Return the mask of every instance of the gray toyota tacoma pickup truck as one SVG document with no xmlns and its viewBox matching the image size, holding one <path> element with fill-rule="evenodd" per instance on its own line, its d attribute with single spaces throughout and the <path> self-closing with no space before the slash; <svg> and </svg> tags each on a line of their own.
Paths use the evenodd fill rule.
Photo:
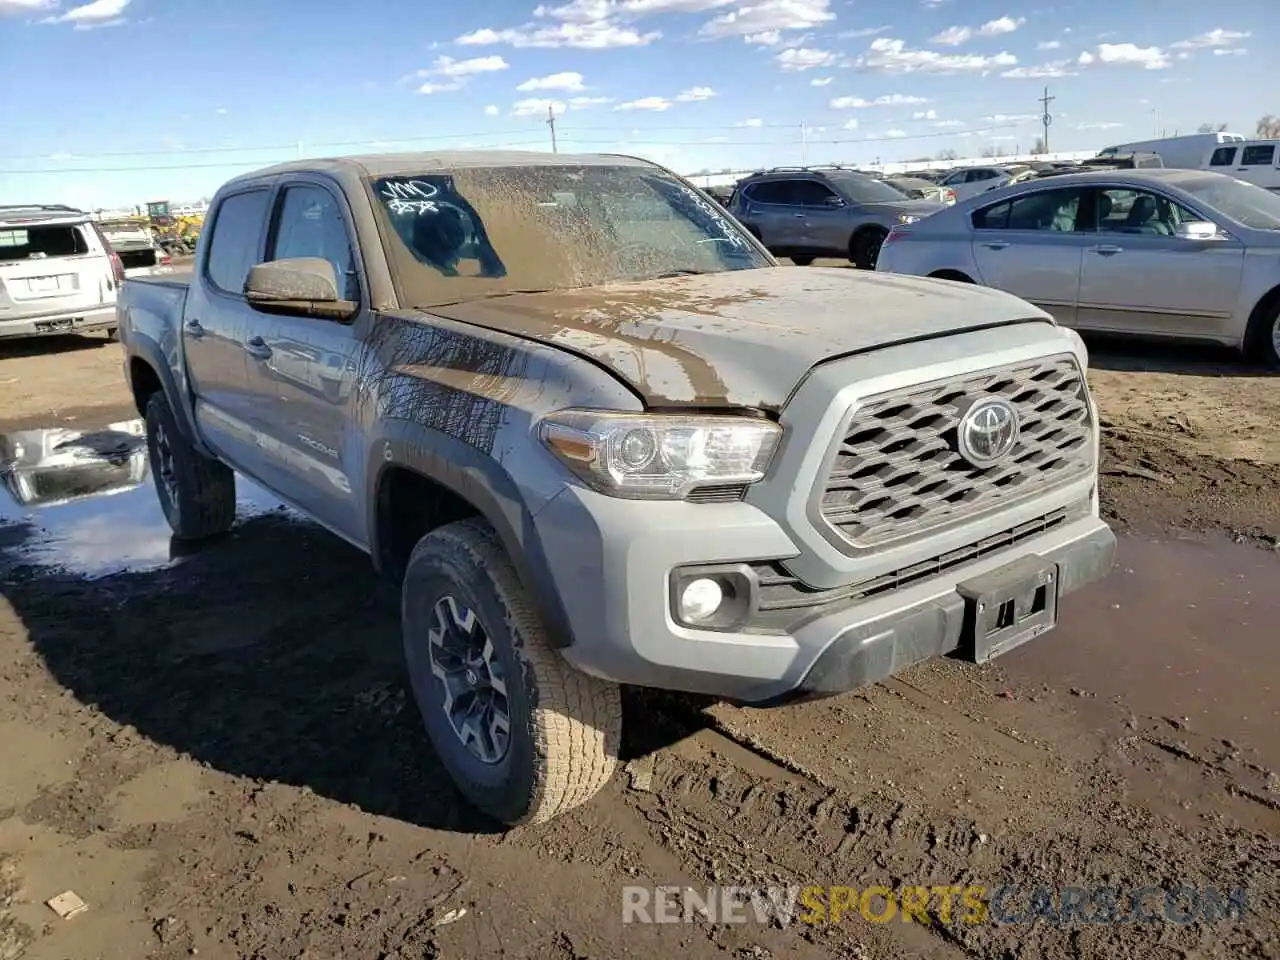
<svg viewBox="0 0 1280 960">
<path fill-rule="evenodd" d="M 1060 598 L 1111 569 L 1116 539 L 1098 515 L 1098 419 L 1085 379 L 1087 354 L 1079 338 L 1021 299 L 983 287 L 838 269 L 784 268 L 721 206 L 671 171 L 631 157 L 480 152 L 298 161 L 236 178 L 217 192 L 190 277 L 127 280 L 118 305 L 128 382 L 144 419 L 158 497 L 177 538 L 210 538 L 233 525 L 237 471 L 368 553 L 379 571 L 400 583 L 407 672 L 429 737 L 465 797 L 507 824 L 545 820 L 590 798 L 614 772 L 621 730 L 620 683 L 696 692 L 759 705 L 846 691 L 938 654 L 983 662 L 1055 626 Z"/>
</svg>

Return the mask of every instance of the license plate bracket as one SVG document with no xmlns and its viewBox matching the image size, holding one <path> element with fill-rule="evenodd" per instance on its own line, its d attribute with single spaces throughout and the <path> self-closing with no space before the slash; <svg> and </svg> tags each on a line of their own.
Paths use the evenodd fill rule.
<svg viewBox="0 0 1280 960">
<path fill-rule="evenodd" d="M 70 318 L 65 318 L 48 321 L 37 321 L 35 325 L 37 330 L 43 332 L 49 332 L 63 330 L 71 330 L 74 326 L 74 319 Z"/>
<path fill-rule="evenodd" d="M 958 584 L 956 589 L 965 602 L 965 617 L 957 653 L 961 658 L 977 663 L 985 663 L 1048 631 L 1056 625 L 1059 581 L 1057 564 L 1036 555 L 1027 555 L 1011 563 Z"/>
</svg>

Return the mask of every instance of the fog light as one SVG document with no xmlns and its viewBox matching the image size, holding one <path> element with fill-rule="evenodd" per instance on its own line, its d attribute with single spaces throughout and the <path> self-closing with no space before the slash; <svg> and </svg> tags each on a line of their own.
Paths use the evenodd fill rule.
<svg viewBox="0 0 1280 960">
<path fill-rule="evenodd" d="M 702 621 L 713 617 L 719 609 L 724 599 L 723 589 L 716 580 L 704 577 L 692 580 L 683 589 L 680 599 L 680 608 L 681 618 L 690 622 Z"/>
</svg>

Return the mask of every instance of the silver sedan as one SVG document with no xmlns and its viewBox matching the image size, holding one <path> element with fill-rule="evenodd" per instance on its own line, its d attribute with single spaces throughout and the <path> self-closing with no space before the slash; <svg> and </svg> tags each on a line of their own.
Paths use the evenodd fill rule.
<svg viewBox="0 0 1280 960">
<path fill-rule="evenodd" d="M 982 284 L 1008 291 L 1048 311 L 1063 325 L 1087 331 L 1210 341 L 1240 349 L 1280 368 L 1280 195 L 1222 174 L 1176 169 L 1147 169 L 1070 174 L 1028 181 L 972 198 L 917 222 L 894 228 L 884 243 L 876 270 Z"/>
</svg>

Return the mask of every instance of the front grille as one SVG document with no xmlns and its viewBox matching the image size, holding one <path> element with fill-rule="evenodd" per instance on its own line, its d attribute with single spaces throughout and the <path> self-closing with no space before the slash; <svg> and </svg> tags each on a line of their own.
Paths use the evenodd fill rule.
<svg viewBox="0 0 1280 960">
<path fill-rule="evenodd" d="M 788 572 L 779 560 L 752 563 L 759 582 L 758 611 L 763 614 L 802 610 L 841 601 L 861 600 L 942 574 L 948 570 L 977 560 L 1059 527 L 1078 514 L 1071 509 L 1061 509 L 964 547 L 903 568 L 890 571 L 863 582 L 843 585 L 829 589 L 818 589 L 810 587 Z"/>
<path fill-rule="evenodd" d="M 1092 467 L 1093 449 L 1086 387 L 1073 356 L 1058 355 L 895 391 L 864 400 L 840 441 L 821 493 L 821 513 L 826 522 L 853 548 L 865 549 L 917 535 L 1074 478 Z M 965 401 L 990 396 L 1002 397 L 1018 408 L 1021 430 L 1016 446 L 1004 460 L 986 469 L 977 468 L 961 457 L 956 446 L 956 434 Z"/>
</svg>

